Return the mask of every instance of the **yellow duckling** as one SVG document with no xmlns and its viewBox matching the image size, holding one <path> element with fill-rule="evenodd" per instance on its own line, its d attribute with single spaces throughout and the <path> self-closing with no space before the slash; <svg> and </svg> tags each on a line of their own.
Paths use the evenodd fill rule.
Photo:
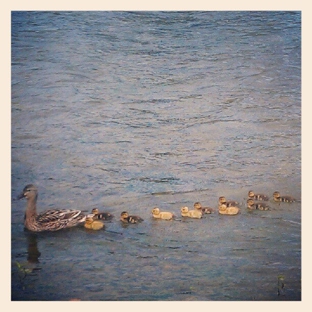
<svg viewBox="0 0 312 312">
<path fill-rule="evenodd" d="M 170 220 L 172 220 L 174 216 L 174 214 L 170 212 L 160 212 L 160 209 L 156 207 L 154 209 L 153 207 L 152 213 L 153 217 L 157 219 Z"/>
<path fill-rule="evenodd" d="M 99 212 L 98 208 L 93 208 L 91 213 L 94 215 L 93 218 L 93 219 L 98 220 L 96 219 L 105 220 L 109 220 L 113 218 L 113 215 L 109 213 L 105 212 Z"/>
<path fill-rule="evenodd" d="M 255 194 L 252 190 L 248 192 L 248 198 L 257 200 L 261 200 L 268 201 L 269 199 L 269 197 L 263 194 Z"/>
<path fill-rule="evenodd" d="M 128 212 L 126 211 L 124 211 L 121 213 L 120 220 L 121 221 L 125 223 L 129 223 L 134 224 L 144 221 L 141 217 L 132 215 L 133 216 L 129 216 Z"/>
<path fill-rule="evenodd" d="M 269 206 L 267 204 L 260 202 L 254 202 L 253 199 L 248 199 L 247 202 L 247 208 L 251 210 L 252 210 L 256 209 L 264 211 L 269 210 Z"/>
<path fill-rule="evenodd" d="M 274 201 L 279 202 L 293 202 L 296 200 L 293 197 L 289 196 L 281 196 L 279 192 L 277 191 L 273 193 L 273 197 Z"/>
<path fill-rule="evenodd" d="M 234 201 L 227 201 L 225 197 L 224 196 L 220 196 L 222 197 L 219 197 L 219 206 L 223 204 L 227 206 L 225 207 L 232 207 L 230 206 L 236 207 L 234 206 L 238 205 L 238 202 Z"/>
<path fill-rule="evenodd" d="M 84 227 L 87 229 L 95 230 L 99 230 L 103 228 L 104 227 L 104 223 L 98 220 L 94 220 L 93 217 L 94 216 L 87 216 L 85 222 Z"/>
<path fill-rule="evenodd" d="M 194 208 L 200 211 L 204 214 L 210 214 L 214 211 L 213 208 L 207 207 L 202 207 L 201 203 L 199 202 L 195 202 L 194 204 Z"/>
<path fill-rule="evenodd" d="M 198 209 L 193 210 L 189 210 L 188 207 L 182 207 L 181 210 L 181 215 L 184 217 L 196 218 L 198 219 L 202 218 L 202 211 Z"/>
<path fill-rule="evenodd" d="M 227 207 L 226 204 L 222 204 L 220 205 L 219 206 L 219 214 L 228 215 L 235 215 L 239 213 L 240 209 L 237 207 L 231 206 Z"/>
</svg>

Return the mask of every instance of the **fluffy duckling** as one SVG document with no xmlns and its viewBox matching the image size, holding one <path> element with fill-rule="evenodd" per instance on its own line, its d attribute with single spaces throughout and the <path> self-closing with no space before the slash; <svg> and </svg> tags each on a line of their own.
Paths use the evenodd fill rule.
<svg viewBox="0 0 312 312">
<path fill-rule="evenodd" d="M 226 204 L 221 204 L 219 207 L 219 214 L 228 215 L 235 215 L 239 213 L 240 209 L 237 207 L 231 206 L 227 207 Z"/>
<path fill-rule="evenodd" d="M 98 220 L 94 220 L 93 216 L 87 216 L 85 222 L 84 227 L 87 229 L 95 230 L 99 230 L 103 228 L 104 227 L 104 223 Z"/>
<path fill-rule="evenodd" d="M 255 194 L 252 190 L 248 192 L 248 198 L 256 200 L 260 200 L 267 201 L 269 200 L 269 197 L 263 194 Z"/>
<path fill-rule="evenodd" d="M 134 224 L 144 221 L 141 217 L 137 216 L 129 216 L 128 212 L 126 211 L 124 211 L 121 213 L 120 220 L 121 221 L 125 223 L 129 223 Z"/>
<path fill-rule="evenodd" d="M 279 192 L 277 191 L 273 193 L 273 197 L 274 201 L 279 202 L 293 202 L 296 200 L 293 197 L 289 196 L 281 196 Z"/>
<path fill-rule="evenodd" d="M 197 210 L 201 211 L 204 214 L 210 214 L 214 211 L 213 208 L 207 207 L 202 207 L 201 203 L 199 202 L 195 202 L 194 205 L 194 209 Z"/>
<path fill-rule="evenodd" d="M 105 212 L 99 212 L 98 208 L 93 208 L 91 213 L 93 214 L 93 219 L 98 220 L 96 219 L 105 220 L 111 220 L 113 217 L 113 215 L 109 213 Z"/>
<path fill-rule="evenodd" d="M 193 210 L 189 210 L 188 207 L 182 207 L 181 210 L 181 215 L 184 217 L 196 218 L 198 219 L 202 218 L 202 211 L 198 209 Z"/>
<path fill-rule="evenodd" d="M 154 209 L 153 207 L 152 213 L 153 217 L 157 219 L 170 220 L 172 220 L 174 216 L 174 214 L 170 212 L 160 212 L 160 209 L 156 207 Z"/>
<path fill-rule="evenodd" d="M 232 207 L 230 206 L 234 207 L 239 204 L 237 203 L 239 202 L 233 201 L 227 201 L 225 197 L 224 196 L 220 196 L 222 197 L 219 197 L 219 206 L 222 205 L 226 205 L 226 207 Z"/>
<path fill-rule="evenodd" d="M 25 228 L 29 230 L 34 232 L 51 231 L 55 231 L 66 228 L 72 227 L 84 222 L 86 217 L 80 210 L 66 209 L 51 209 L 46 211 L 39 214 L 37 212 L 36 205 L 38 196 L 38 192 L 37 187 L 32 184 L 27 184 L 24 188 L 22 193 L 18 197 L 18 199 L 27 198 L 27 203 L 24 221 Z"/>
<path fill-rule="evenodd" d="M 251 210 L 257 209 L 260 210 L 264 211 L 269 210 L 269 206 L 267 204 L 260 202 L 254 202 L 254 200 L 252 199 L 248 199 L 247 202 L 247 208 Z"/>
</svg>

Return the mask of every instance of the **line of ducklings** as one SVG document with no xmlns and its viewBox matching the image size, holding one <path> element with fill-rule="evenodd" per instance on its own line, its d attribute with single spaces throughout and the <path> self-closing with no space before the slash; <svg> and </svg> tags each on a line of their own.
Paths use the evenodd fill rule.
<svg viewBox="0 0 312 312">
<path fill-rule="evenodd" d="M 94 208 L 91 213 L 92 214 L 87 216 L 84 226 L 88 229 L 97 230 L 104 228 L 104 223 L 100 220 L 110 220 L 114 217 L 110 213 L 104 212 L 100 213 L 98 209 Z M 257 194 L 252 191 L 248 192 L 247 206 L 248 210 L 258 210 L 265 211 L 270 210 L 270 206 L 264 202 L 269 200 L 269 197 L 263 194 Z M 204 214 L 210 214 L 214 212 L 214 209 L 210 207 L 203 207 L 200 202 L 194 202 L 194 209 L 190 210 L 188 207 L 184 206 L 180 209 L 181 215 L 183 217 L 197 219 L 201 219 Z M 227 200 L 224 196 L 220 196 L 218 203 L 218 213 L 222 215 L 237 215 L 240 211 L 239 204 L 237 201 Z M 173 212 L 161 211 L 158 207 L 152 208 L 152 215 L 154 219 L 171 220 L 176 218 Z M 141 217 L 134 215 L 129 215 L 128 211 L 123 211 L 120 216 L 120 222 L 131 224 L 136 224 L 144 221 Z M 290 203 L 296 201 L 292 196 L 281 196 L 279 192 L 273 192 L 273 198 L 274 202 L 286 202 Z"/>
</svg>

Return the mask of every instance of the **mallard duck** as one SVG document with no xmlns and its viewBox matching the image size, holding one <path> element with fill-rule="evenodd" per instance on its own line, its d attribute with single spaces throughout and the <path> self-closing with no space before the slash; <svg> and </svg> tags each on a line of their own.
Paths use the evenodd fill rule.
<svg viewBox="0 0 312 312">
<path fill-rule="evenodd" d="M 239 213 L 240 209 L 237 207 L 232 206 L 228 207 L 227 208 L 226 204 L 221 204 L 219 207 L 219 214 L 228 215 L 235 215 Z"/>
<path fill-rule="evenodd" d="M 201 203 L 199 202 L 195 202 L 194 205 L 194 209 L 196 209 L 202 211 L 203 214 L 210 214 L 214 211 L 213 208 L 207 207 L 202 207 Z"/>
<path fill-rule="evenodd" d="M 202 211 L 198 209 L 193 210 L 189 210 L 187 206 L 181 208 L 181 215 L 184 217 L 195 218 L 199 219 L 202 218 Z"/>
<path fill-rule="evenodd" d="M 289 196 L 281 196 L 279 192 L 277 191 L 273 193 L 273 197 L 274 201 L 279 202 L 293 202 L 296 200 L 293 197 Z"/>
<path fill-rule="evenodd" d="M 257 200 L 261 200 L 268 201 L 269 199 L 269 197 L 263 194 L 256 194 L 252 191 L 249 191 L 248 194 L 248 198 Z"/>
<path fill-rule="evenodd" d="M 75 226 L 85 221 L 86 217 L 80 210 L 64 209 L 51 209 L 37 215 L 36 205 L 38 196 L 38 192 L 37 187 L 32 184 L 27 184 L 24 189 L 22 193 L 18 196 L 18 200 L 25 197 L 27 199 L 27 203 L 24 222 L 25 228 L 31 231 L 35 232 L 50 231 L 54 231 Z"/>
<path fill-rule="evenodd" d="M 225 197 L 224 196 L 220 196 L 222 197 L 219 197 L 219 205 L 223 205 L 222 204 L 226 205 L 226 207 L 234 206 L 234 208 L 237 204 L 238 206 L 238 202 L 234 201 L 227 201 Z"/>
<path fill-rule="evenodd" d="M 152 213 L 153 217 L 158 219 L 169 220 L 173 219 L 174 215 L 173 213 L 169 212 L 160 212 L 160 209 L 156 207 L 154 209 L 153 207 Z"/>
<path fill-rule="evenodd" d="M 104 227 L 104 223 L 98 220 L 94 220 L 93 216 L 91 215 L 92 216 L 87 216 L 85 222 L 84 227 L 88 229 L 97 230 L 99 230 L 103 228 Z"/>
<path fill-rule="evenodd" d="M 247 208 L 251 210 L 256 209 L 264 211 L 265 210 L 269 210 L 269 206 L 266 204 L 262 202 L 254 202 L 254 200 L 252 199 L 248 199 L 247 202 Z"/>
<path fill-rule="evenodd" d="M 99 209 L 97 208 L 93 208 L 91 213 L 93 214 L 93 219 L 95 220 L 99 219 L 100 220 L 111 220 L 113 217 L 113 215 L 107 212 L 99 212 Z"/>
<path fill-rule="evenodd" d="M 144 221 L 141 217 L 137 216 L 129 216 L 128 212 L 124 211 L 121 214 L 120 219 L 122 222 L 127 223 L 133 223 L 131 224 L 138 223 Z"/>
</svg>

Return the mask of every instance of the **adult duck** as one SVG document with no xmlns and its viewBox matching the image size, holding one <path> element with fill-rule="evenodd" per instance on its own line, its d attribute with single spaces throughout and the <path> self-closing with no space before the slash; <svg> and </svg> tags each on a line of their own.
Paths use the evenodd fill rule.
<svg viewBox="0 0 312 312">
<path fill-rule="evenodd" d="M 27 184 L 24 188 L 22 193 L 18 197 L 18 199 L 26 198 L 27 202 L 24 222 L 25 228 L 32 232 L 53 231 L 57 231 L 65 228 L 69 228 L 77 225 L 85 221 L 86 217 L 80 210 L 64 209 L 51 209 L 44 212 L 38 214 L 36 207 L 38 195 L 37 187 L 32 184 Z"/>
</svg>

